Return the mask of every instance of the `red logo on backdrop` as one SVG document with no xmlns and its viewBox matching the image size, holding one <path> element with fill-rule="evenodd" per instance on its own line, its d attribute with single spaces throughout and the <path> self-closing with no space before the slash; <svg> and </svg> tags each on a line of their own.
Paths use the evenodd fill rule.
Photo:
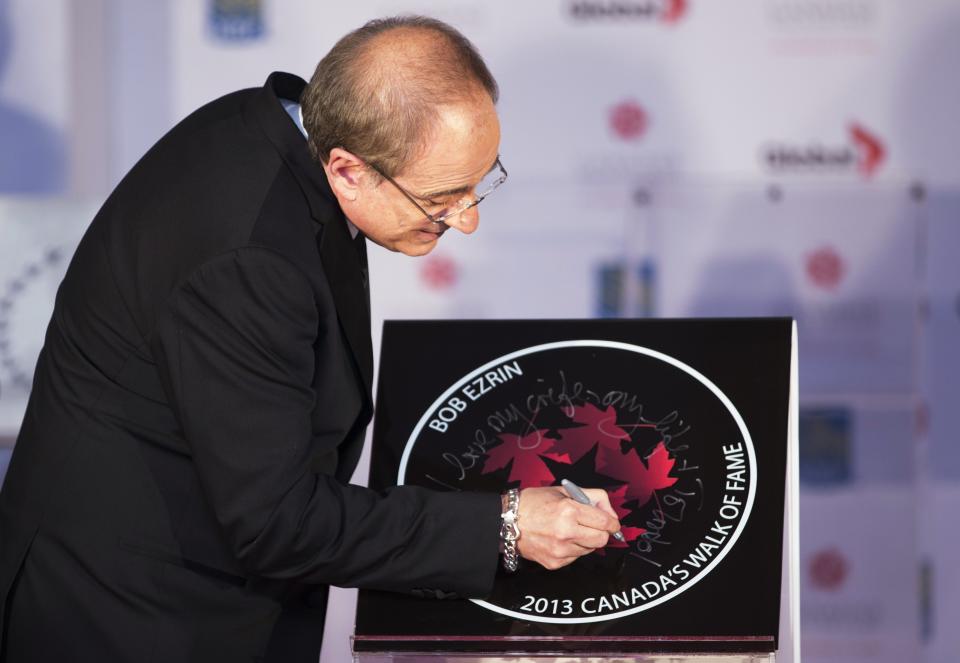
<svg viewBox="0 0 960 663">
<path fill-rule="evenodd" d="M 831 591 L 839 589 L 847 578 L 850 568 L 846 556 L 839 550 L 834 547 L 817 552 L 810 560 L 809 567 L 809 574 L 812 586 L 822 590 Z"/>
<path fill-rule="evenodd" d="M 687 10 L 687 4 L 686 0 L 667 0 L 661 16 L 661 20 L 667 23 L 676 23 L 683 17 Z"/>
<path fill-rule="evenodd" d="M 885 159 L 886 152 L 879 139 L 857 123 L 852 123 L 849 128 L 851 139 L 860 156 L 859 163 L 859 170 L 866 177 L 872 176 Z"/>
<path fill-rule="evenodd" d="M 424 258 L 424 263 L 421 269 L 421 278 L 428 287 L 439 290 L 448 289 L 456 284 L 458 277 L 458 270 L 457 265 L 452 259 L 442 256 L 435 255 Z"/>
<path fill-rule="evenodd" d="M 838 286 L 845 273 L 845 267 L 842 257 L 831 247 L 826 246 L 816 250 L 806 256 L 806 272 L 812 283 L 821 288 L 831 290 Z"/>
<path fill-rule="evenodd" d="M 609 120 L 611 128 L 618 137 L 625 140 L 635 140 L 639 138 L 645 133 L 648 126 L 648 115 L 640 104 L 632 100 L 627 100 L 618 104 L 611 109 L 609 115 Z"/>
</svg>

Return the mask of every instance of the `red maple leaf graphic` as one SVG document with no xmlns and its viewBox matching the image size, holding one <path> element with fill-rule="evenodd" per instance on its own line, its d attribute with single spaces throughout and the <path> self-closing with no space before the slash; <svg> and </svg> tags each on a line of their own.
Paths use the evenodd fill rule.
<svg viewBox="0 0 960 663">
<path fill-rule="evenodd" d="M 637 500 L 638 506 L 643 506 L 651 497 L 654 491 L 669 487 L 676 483 L 677 478 L 668 476 L 676 462 L 669 455 L 662 441 L 648 457 L 646 465 L 632 448 L 623 455 L 618 449 L 602 448 L 597 451 L 597 472 L 626 482 L 626 500 Z"/>
<path fill-rule="evenodd" d="M 622 542 L 611 536 L 608 540 L 607 547 L 616 548 L 624 548 L 629 546 L 629 543 L 638 538 L 648 530 L 639 527 L 625 526 L 620 529 L 626 541 Z"/>
<path fill-rule="evenodd" d="M 545 437 L 546 430 L 538 430 L 525 436 L 503 433 L 498 437 L 504 442 L 489 451 L 482 472 L 485 474 L 505 467 L 513 460 L 508 481 L 512 482 L 519 481 L 521 488 L 553 485 L 555 478 L 540 456 L 545 456 L 555 461 L 570 464 L 569 456 L 563 453 L 553 452 L 555 440 Z"/>
<path fill-rule="evenodd" d="M 631 509 L 625 507 L 624 503 L 630 500 L 627 494 L 628 488 L 626 484 L 616 490 L 608 492 L 611 505 L 619 518 L 623 518 L 631 513 Z M 621 528 L 621 532 L 624 536 L 626 542 L 621 542 L 611 536 L 608 541 L 607 547 L 616 548 L 624 548 L 641 535 L 647 530 L 639 527 L 625 526 Z"/>
<path fill-rule="evenodd" d="M 625 484 L 616 490 L 612 491 L 607 491 L 610 502 L 612 507 L 616 513 L 618 518 L 622 518 L 630 514 L 632 510 L 628 508 L 624 507 L 624 503 L 628 501 L 627 493 L 628 485 Z"/>
<path fill-rule="evenodd" d="M 573 411 L 572 421 L 583 425 L 579 427 L 559 430 L 560 439 L 555 442 L 554 451 L 568 455 L 572 463 L 577 462 L 596 445 L 617 449 L 620 440 L 627 440 L 631 437 L 616 424 L 616 411 L 611 405 L 603 412 L 591 403 L 584 406 L 574 406 Z"/>
</svg>

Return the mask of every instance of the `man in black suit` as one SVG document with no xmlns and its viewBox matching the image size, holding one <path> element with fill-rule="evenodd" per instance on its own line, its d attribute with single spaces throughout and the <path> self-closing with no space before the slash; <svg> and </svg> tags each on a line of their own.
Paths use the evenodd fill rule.
<svg viewBox="0 0 960 663">
<path fill-rule="evenodd" d="M 484 596 L 491 586 L 498 560 L 502 512 L 513 508 L 497 494 L 439 493 L 407 486 L 380 493 L 348 484 L 371 412 L 372 363 L 364 238 L 409 256 L 427 254 L 450 227 L 468 234 L 478 228 L 477 201 L 501 180 L 495 82 L 473 48 L 456 30 L 426 18 L 375 21 L 348 35 L 321 62 L 309 85 L 289 74 L 273 73 L 262 88 L 232 93 L 197 110 L 162 138 L 131 171 L 107 200 L 83 239 L 60 288 L 27 411 L 0 500 L 0 661 L 317 661 L 328 583 L 436 595 Z M 603 509 L 576 504 L 557 488 L 523 490 L 519 504 L 519 555 L 555 569 L 604 544 L 618 525 L 602 490 L 591 493 Z"/>
</svg>

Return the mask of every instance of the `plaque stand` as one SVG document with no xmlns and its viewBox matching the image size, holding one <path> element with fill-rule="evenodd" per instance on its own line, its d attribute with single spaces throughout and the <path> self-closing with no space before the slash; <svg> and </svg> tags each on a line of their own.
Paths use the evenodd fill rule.
<svg viewBox="0 0 960 663">
<path fill-rule="evenodd" d="M 672 653 L 654 654 L 595 655 L 589 654 L 571 656 L 570 654 L 554 655 L 509 654 L 502 656 L 474 655 L 464 655 L 444 653 L 356 653 L 353 660 L 357 663 L 543 663 L 775 663 L 776 655 L 772 653 L 744 654 L 676 654 Z"/>
<path fill-rule="evenodd" d="M 800 660 L 792 656 L 792 651 L 782 647 L 780 651 L 773 651 L 775 644 L 772 636 L 541 636 L 386 636 L 356 635 L 351 638 L 355 663 L 685 663 L 793 663 Z M 796 640 L 780 636 L 782 645 Z"/>
</svg>

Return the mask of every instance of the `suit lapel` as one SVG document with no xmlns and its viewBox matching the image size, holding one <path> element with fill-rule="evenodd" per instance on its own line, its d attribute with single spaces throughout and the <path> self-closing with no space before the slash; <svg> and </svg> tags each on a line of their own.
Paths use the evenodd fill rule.
<svg viewBox="0 0 960 663">
<path fill-rule="evenodd" d="M 316 239 L 324 272 L 333 295 L 339 321 L 363 381 L 369 399 L 372 392 L 373 362 L 370 330 L 371 322 L 367 288 L 365 251 L 358 251 L 348 231 L 345 218 L 327 181 L 323 168 L 311 158 L 306 142 L 281 105 L 278 97 L 295 100 L 300 98 L 305 82 L 295 76 L 279 72 L 272 73 L 261 91 L 254 99 L 250 111 L 287 164 L 307 200 L 313 218 L 318 224 Z"/>
<path fill-rule="evenodd" d="M 324 222 L 323 232 L 318 233 L 317 240 L 322 264 L 333 296 L 341 326 L 355 358 L 368 394 L 372 391 L 373 362 L 370 329 L 371 323 L 367 287 L 366 266 L 351 238 L 341 214 L 341 220 Z"/>
</svg>

